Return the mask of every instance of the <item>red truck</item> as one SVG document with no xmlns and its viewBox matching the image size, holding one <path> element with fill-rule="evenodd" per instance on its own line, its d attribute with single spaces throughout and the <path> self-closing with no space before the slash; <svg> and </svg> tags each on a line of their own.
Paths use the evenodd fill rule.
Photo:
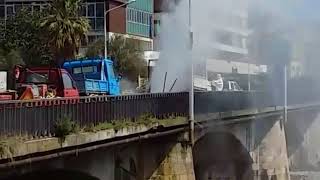
<svg viewBox="0 0 320 180">
<path fill-rule="evenodd" d="M 57 68 L 49 68 L 44 67 L 30 68 L 24 68 L 20 66 L 16 66 L 14 71 L 16 82 L 16 96 L 12 95 L 12 99 L 26 100 L 31 99 L 41 98 L 56 97 L 79 97 L 79 92 L 76 86 L 75 82 L 67 71 L 63 69 Z M 0 93 L 0 97 L 5 94 L 7 95 L 9 91 Z"/>
</svg>

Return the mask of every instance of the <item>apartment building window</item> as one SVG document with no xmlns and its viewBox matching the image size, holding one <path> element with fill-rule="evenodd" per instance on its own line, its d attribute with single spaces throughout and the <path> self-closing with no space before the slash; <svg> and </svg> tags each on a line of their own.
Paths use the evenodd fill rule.
<svg viewBox="0 0 320 180">
<path fill-rule="evenodd" d="M 80 8 L 80 15 L 86 17 L 87 13 L 86 11 L 87 11 L 86 5 L 84 3 Z"/>
<path fill-rule="evenodd" d="M 88 43 L 90 44 L 96 41 L 96 36 L 94 36 L 90 35 L 89 37 L 88 35 Z"/>
<path fill-rule="evenodd" d="M 6 6 L 2 5 L 0 7 L 0 18 L 5 18 L 5 7 Z"/>
<path fill-rule="evenodd" d="M 22 9 L 26 9 L 26 10 L 31 12 L 40 11 L 44 10 L 49 5 L 45 4 L 37 3 L 34 3 L 30 4 L 9 4 L 1 6 L 0 7 L 0 17 L 10 17 L 14 15 L 14 14 L 18 12 Z"/>
<path fill-rule="evenodd" d="M 97 31 L 102 31 L 104 28 L 104 3 L 84 3 L 81 8 L 81 15 L 88 18 L 92 30 Z"/>
<path fill-rule="evenodd" d="M 160 20 L 154 20 L 154 36 L 157 37 L 160 33 L 160 27 L 161 25 Z"/>
<path fill-rule="evenodd" d="M 152 36 L 151 27 L 152 13 L 150 13 L 146 11 L 142 11 L 137 9 L 131 8 L 127 8 L 127 33 L 141 36 L 148 37 Z"/>
<path fill-rule="evenodd" d="M 87 17 L 89 20 L 90 25 L 93 30 L 97 29 L 96 28 L 95 17 L 95 5 L 94 3 L 92 4 L 87 4 Z"/>
<path fill-rule="evenodd" d="M 97 3 L 96 6 L 96 17 L 104 17 L 104 3 Z"/>
<path fill-rule="evenodd" d="M 87 4 L 88 11 L 87 12 L 87 16 L 90 17 L 94 17 L 95 15 L 95 3 L 89 3 L 91 4 Z"/>
<path fill-rule="evenodd" d="M 15 13 L 17 13 L 23 8 L 22 4 L 16 4 L 15 3 L 14 8 Z"/>
<path fill-rule="evenodd" d="M 9 16 L 13 16 L 15 12 L 14 9 L 14 5 L 7 5 L 6 8 L 6 16 L 8 17 Z"/>
</svg>

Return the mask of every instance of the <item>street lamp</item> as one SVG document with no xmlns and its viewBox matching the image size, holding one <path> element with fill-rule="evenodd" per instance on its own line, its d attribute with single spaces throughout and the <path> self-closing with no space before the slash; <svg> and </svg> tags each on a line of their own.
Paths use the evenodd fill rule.
<svg viewBox="0 0 320 180">
<path fill-rule="evenodd" d="M 105 55 L 105 58 L 107 58 L 108 52 L 107 45 L 108 47 L 108 40 L 109 36 L 108 38 L 107 25 L 107 14 L 112 11 L 124 6 L 125 6 L 134 2 L 136 2 L 136 0 L 129 0 L 129 1 L 125 3 L 120 5 L 107 10 L 107 11 L 104 12 L 104 28 L 105 44 L 104 42 L 105 46 L 105 52 L 104 50 Z"/>
</svg>

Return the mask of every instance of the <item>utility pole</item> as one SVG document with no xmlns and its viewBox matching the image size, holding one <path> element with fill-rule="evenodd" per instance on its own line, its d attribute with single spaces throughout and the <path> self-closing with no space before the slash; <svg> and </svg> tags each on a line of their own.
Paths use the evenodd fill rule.
<svg viewBox="0 0 320 180">
<path fill-rule="evenodd" d="M 288 118 L 287 116 L 288 116 L 287 112 L 288 108 L 287 95 L 288 97 L 287 92 L 288 92 L 287 85 L 287 64 L 285 64 L 284 69 L 284 123 L 286 123 Z"/>
<path fill-rule="evenodd" d="M 250 68 L 250 64 L 248 61 L 248 91 L 251 91 L 251 79 Z"/>
<path fill-rule="evenodd" d="M 189 0 L 189 30 L 190 36 L 189 34 L 190 40 L 190 55 L 191 75 L 191 85 L 189 95 L 189 114 L 190 132 L 190 141 L 193 146 L 195 140 L 194 139 L 194 126 L 195 122 L 194 117 L 194 86 L 193 69 L 193 61 L 192 52 L 193 40 L 193 36 L 191 26 L 191 0 Z"/>
</svg>

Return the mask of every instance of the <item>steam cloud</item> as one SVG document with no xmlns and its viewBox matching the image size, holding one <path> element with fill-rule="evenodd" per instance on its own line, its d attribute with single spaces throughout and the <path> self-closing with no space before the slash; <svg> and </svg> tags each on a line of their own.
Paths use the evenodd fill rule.
<svg viewBox="0 0 320 180">
<path fill-rule="evenodd" d="M 314 3 L 319 4 L 311 0 L 304 1 L 300 0 L 224 0 L 191 0 L 192 4 L 191 13 L 191 30 L 193 33 L 193 47 L 191 52 L 189 45 L 189 22 L 188 11 L 189 5 L 187 0 L 180 0 L 176 5 L 173 1 L 169 1 L 170 11 L 162 16 L 161 23 L 161 43 L 160 41 L 161 50 L 160 59 L 153 73 L 151 82 L 152 92 L 162 92 L 165 74 L 167 71 L 166 92 L 176 79 L 178 80 L 173 89 L 175 91 L 186 91 L 191 87 L 190 82 L 190 70 L 191 58 L 196 67 L 205 63 L 206 59 L 214 57 L 217 52 L 214 47 L 219 35 L 216 32 L 216 26 L 233 27 L 233 23 L 239 23 L 232 20 L 229 14 L 241 12 L 248 15 L 248 29 L 253 32 L 248 37 L 247 44 L 249 51 L 249 58 L 259 64 L 267 64 L 271 67 L 276 66 L 271 69 L 277 76 L 283 73 L 279 67 L 290 60 L 299 60 L 303 65 L 305 73 L 315 71 L 314 67 L 320 65 L 320 61 L 316 61 L 317 51 L 310 49 L 304 51 L 302 57 L 291 57 L 295 54 L 291 52 L 285 52 L 286 49 L 285 44 L 275 41 L 266 45 L 262 41 L 269 37 L 281 39 L 288 42 L 290 50 L 295 50 L 297 45 L 303 46 L 310 41 L 314 44 L 319 44 L 319 39 L 317 35 L 317 31 L 320 19 L 319 13 L 307 13 L 310 6 L 312 7 Z M 203 76 L 205 73 L 205 68 L 199 69 L 195 69 L 195 73 Z M 281 82 L 272 84 L 277 87 Z M 280 81 L 278 77 L 272 79 Z"/>
<path fill-rule="evenodd" d="M 299 79 L 302 81 L 294 81 L 295 86 L 289 88 L 292 93 L 288 100 L 297 103 L 304 103 L 300 100 L 310 99 L 311 100 L 319 100 L 319 89 L 320 45 L 320 13 L 317 8 L 320 4 L 319 0 L 192 0 L 192 24 L 191 29 L 193 33 L 193 48 L 191 52 L 189 45 L 189 32 L 188 11 L 189 5 L 187 0 L 181 0 L 176 5 L 171 1 L 169 13 L 163 15 L 161 21 L 161 52 L 159 61 L 152 74 L 151 87 L 151 92 L 162 92 L 165 74 L 167 71 L 166 90 L 167 92 L 175 79 L 178 79 L 172 91 L 187 91 L 191 87 L 190 78 L 190 66 L 192 61 L 197 66 L 205 63 L 206 59 L 216 56 L 217 52 L 214 48 L 215 43 L 219 37 L 216 31 L 215 25 L 222 26 L 232 26 L 234 22 L 229 19 L 229 14 L 236 12 L 240 9 L 247 9 L 248 17 L 248 28 L 252 33 L 248 36 L 247 45 L 249 51 L 248 58 L 258 64 L 267 64 L 271 81 L 268 90 L 274 91 L 274 95 L 283 88 L 283 66 L 286 64 L 289 70 L 289 80 Z M 312 127 L 313 132 L 307 133 L 312 135 L 311 140 L 320 134 L 315 129 L 319 129 L 319 123 L 313 122 L 318 128 Z M 312 79 L 311 88 L 306 85 L 305 80 L 300 77 L 293 77 L 297 74 Z M 205 69 L 196 69 L 195 73 L 201 75 L 205 75 Z M 314 153 L 320 151 L 320 147 L 312 147 Z M 294 87 L 301 88 L 295 91 Z M 284 94 L 278 94 L 279 98 Z"/>
</svg>

